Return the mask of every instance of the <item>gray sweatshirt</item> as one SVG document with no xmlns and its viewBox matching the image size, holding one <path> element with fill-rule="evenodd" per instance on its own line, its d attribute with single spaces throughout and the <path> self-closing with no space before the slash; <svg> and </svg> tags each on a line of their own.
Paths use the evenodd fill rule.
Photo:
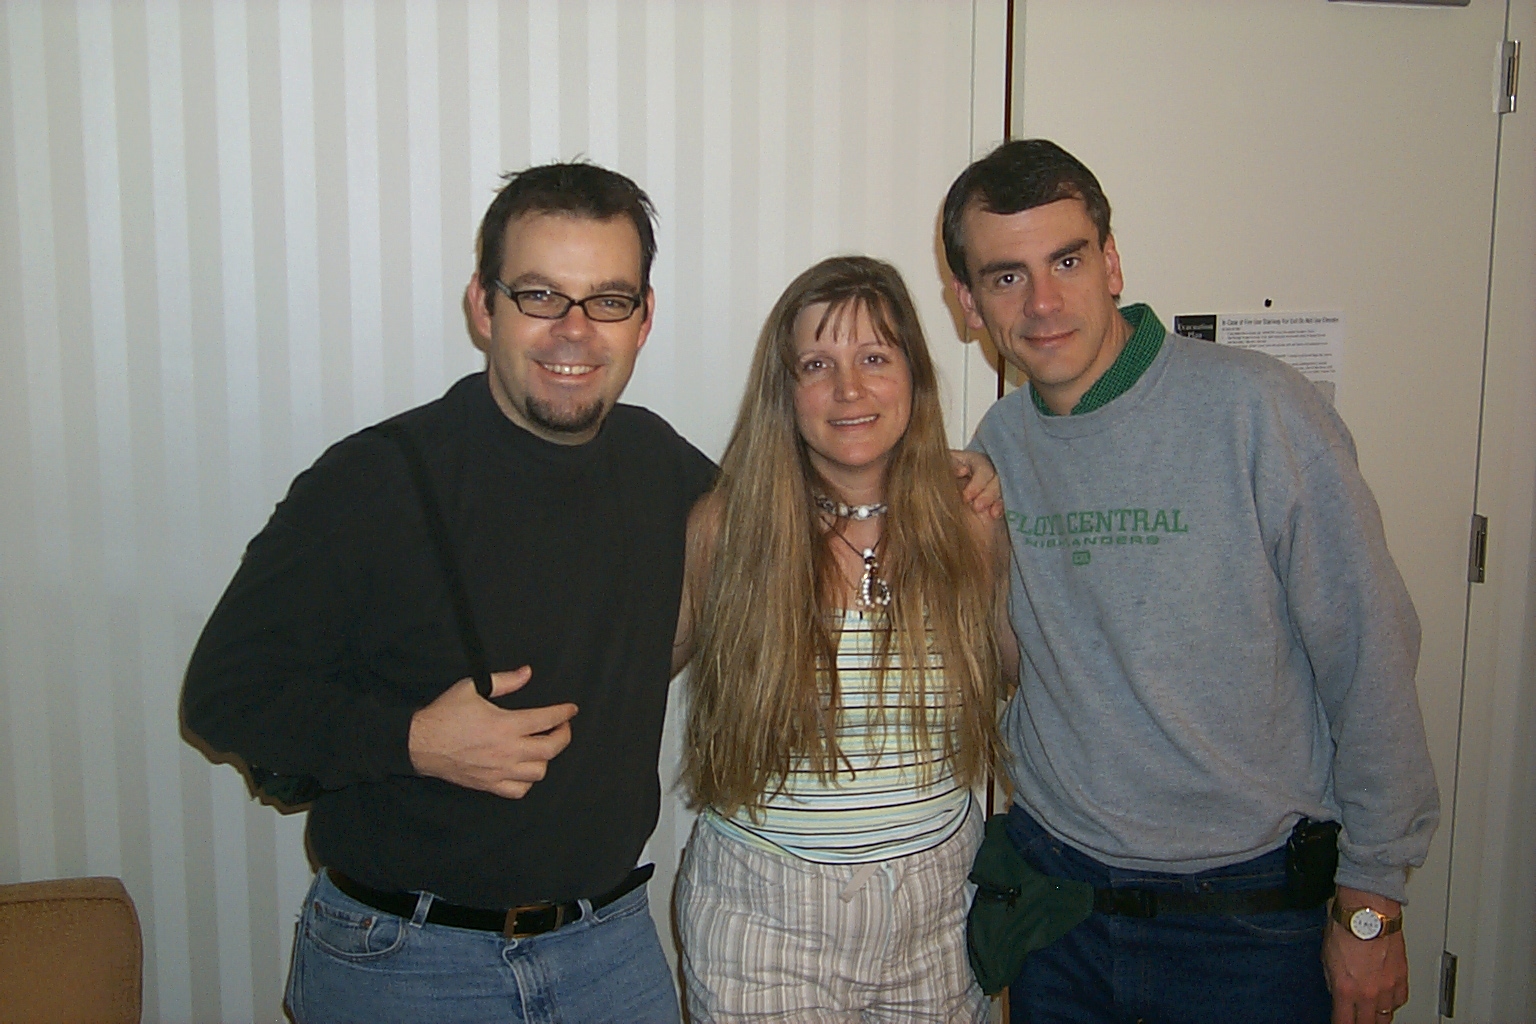
<svg viewBox="0 0 1536 1024">
<path fill-rule="evenodd" d="M 1184 874 L 1241 862 L 1281 846 L 1299 816 L 1342 821 L 1339 883 L 1402 900 L 1407 866 L 1422 864 L 1439 817 L 1439 802 L 1414 684 L 1419 644 L 1418 619 L 1388 550 L 1377 506 L 1359 471 L 1349 430 L 1307 380 L 1269 356 L 1169 335 L 1149 368 L 1127 392 L 1092 413 L 1044 417 L 1022 388 L 990 409 L 972 442 L 999 468 L 1013 547 L 1010 613 L 1023 650 L 1020 686 L 1003 719 L 1017 801 L 1053 834 L 1106 864 Z"/>
</svg>

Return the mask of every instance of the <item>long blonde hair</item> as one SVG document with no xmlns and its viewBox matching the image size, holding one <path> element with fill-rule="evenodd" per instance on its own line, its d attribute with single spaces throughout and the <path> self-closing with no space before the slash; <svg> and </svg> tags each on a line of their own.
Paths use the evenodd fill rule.
<svg viewBox="0 0 1536 1024">
<path fill-rule="evenodd" d="M 759 336 L 740 410 L 709 505 L 708 577 L 695 618 L 697 640 L 682 775 L 694 806 L 712 806 L 726 814 L 755 806 L 782 783 L 801 757 L 825 781 L 835 775 L 842 757 L 835 737 L 840 707 L 834 634 L 827 614 L 838 605 L 841 585 L 827 535 L 820 527 L 812 490 L 822 488 L 797 427 L 794 321 L 810 305 L 829 304 L 818 332 L 857 304 L 866 310 L 876 331 L 908 360 L 913 390 L 909 426 L 892 451 L 887 476 L 883 569 L 893 595 L 875 644 L 881 675 L 893 651 L 899 656 L 901 696 L 919 750 L 929 747 L 928 692 L 941 682 L 947 717 L 942 724 L 942 749 L 962 786 L 979 782 L 998 757 L 997 704 L 1003 690 L 1001 658 L 992 630 L 999 600 L 990 558 L 973 532 L 949 458 L 935 372 L 915 308 L 896 268 L 869 257 L 836 257 L 820 262 L 795 278 L 771 311 Z M 931 648 L 942 659 L 943 671 L 926 670 Z"/>
</svg>

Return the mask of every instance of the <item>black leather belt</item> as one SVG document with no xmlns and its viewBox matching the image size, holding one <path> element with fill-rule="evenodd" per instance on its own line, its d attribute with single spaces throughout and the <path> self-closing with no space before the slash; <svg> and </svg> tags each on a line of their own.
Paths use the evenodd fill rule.
<svg viewBox="0 0 1536 1024">
<path fill-rule="evenodd" d="M 503 910 L 494 910 L 461 906 L 434 898 L 426 918 L 427 923 L 477 930 L 497 932 L 508 938 L 525 938 L 549 932 L 581 917 L 579 902 L 525 904 Z M 419 898 L 416 894 L 377 890 L 349 878 L 333 868 L 326 868 L 332 885 L 352 899 L 378 910 L 407 919 L 414 915 Z M 605 893 L 589 900 L 594 910 L 608 905 L 646 883 L 654 873 L 654 864 L 646 864 L 632 870 L 619 885 Z"/>
<path fill-rule="evenodd" d="M 1138 918 L 1152 918 L 1162 914 L 1217 914 L 1238 915 L 1266 913 L 1321 905 L 1321 901 L 1305 905 L 1298 904 L 1283 886 L 1265 889 L 1212 892 L 1189 892 L 1123 888 L 1095 890 L 1094 912 Z"/>
</svg>

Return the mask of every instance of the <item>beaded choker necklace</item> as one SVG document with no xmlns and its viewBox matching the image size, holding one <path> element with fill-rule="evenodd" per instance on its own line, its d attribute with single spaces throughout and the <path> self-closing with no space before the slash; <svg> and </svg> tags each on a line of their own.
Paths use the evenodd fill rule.
<svg viewBox="0 0 1536 1024">
<path fill-rule="evenodd" d="M 834 501 L 824 495 L 818 493 L 813 495 L 816 506 L 824 512 L 837 518 L 850 519 L 861 521 L 886 514 L 889 506 L 884 502 L 860 505 L 849 505 L 840 501 Z"/>
</svg>

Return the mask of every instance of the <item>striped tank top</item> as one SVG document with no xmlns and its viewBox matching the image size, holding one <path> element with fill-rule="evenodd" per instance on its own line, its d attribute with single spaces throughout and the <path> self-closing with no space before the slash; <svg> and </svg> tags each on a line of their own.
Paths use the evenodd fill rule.
<svg viewBox="0 0 1536 1024">
<path fill-rule="evenodd" d="M 837 663 L 841 702 L 836 738 L 843 755 L 835 779 L 821 780 L 805 760 L 794 764 L 783 786 L 755 807 L 756 821 L 746 807 L 727 818 L 709 809 L 703 813 L 709 823 L 727 835 L 762 848 L 825 864 L 862 863 L 895 859 L 935 847 L 953 835 L 964 823 L 970 804 L 970 790 L 959 786 L 943 753 L 943 730 L 950 714 L 942 682 L 942 661 L 936 653 L 929 653 L 927 694 L 929 747 L 917 751 L 909 715 L 901 706 L 900 652 L 893 649 L 882 686 L 874 668 L 877 619 L 855 608 L 838 613 L 839 636 Z"/>
</svg>

